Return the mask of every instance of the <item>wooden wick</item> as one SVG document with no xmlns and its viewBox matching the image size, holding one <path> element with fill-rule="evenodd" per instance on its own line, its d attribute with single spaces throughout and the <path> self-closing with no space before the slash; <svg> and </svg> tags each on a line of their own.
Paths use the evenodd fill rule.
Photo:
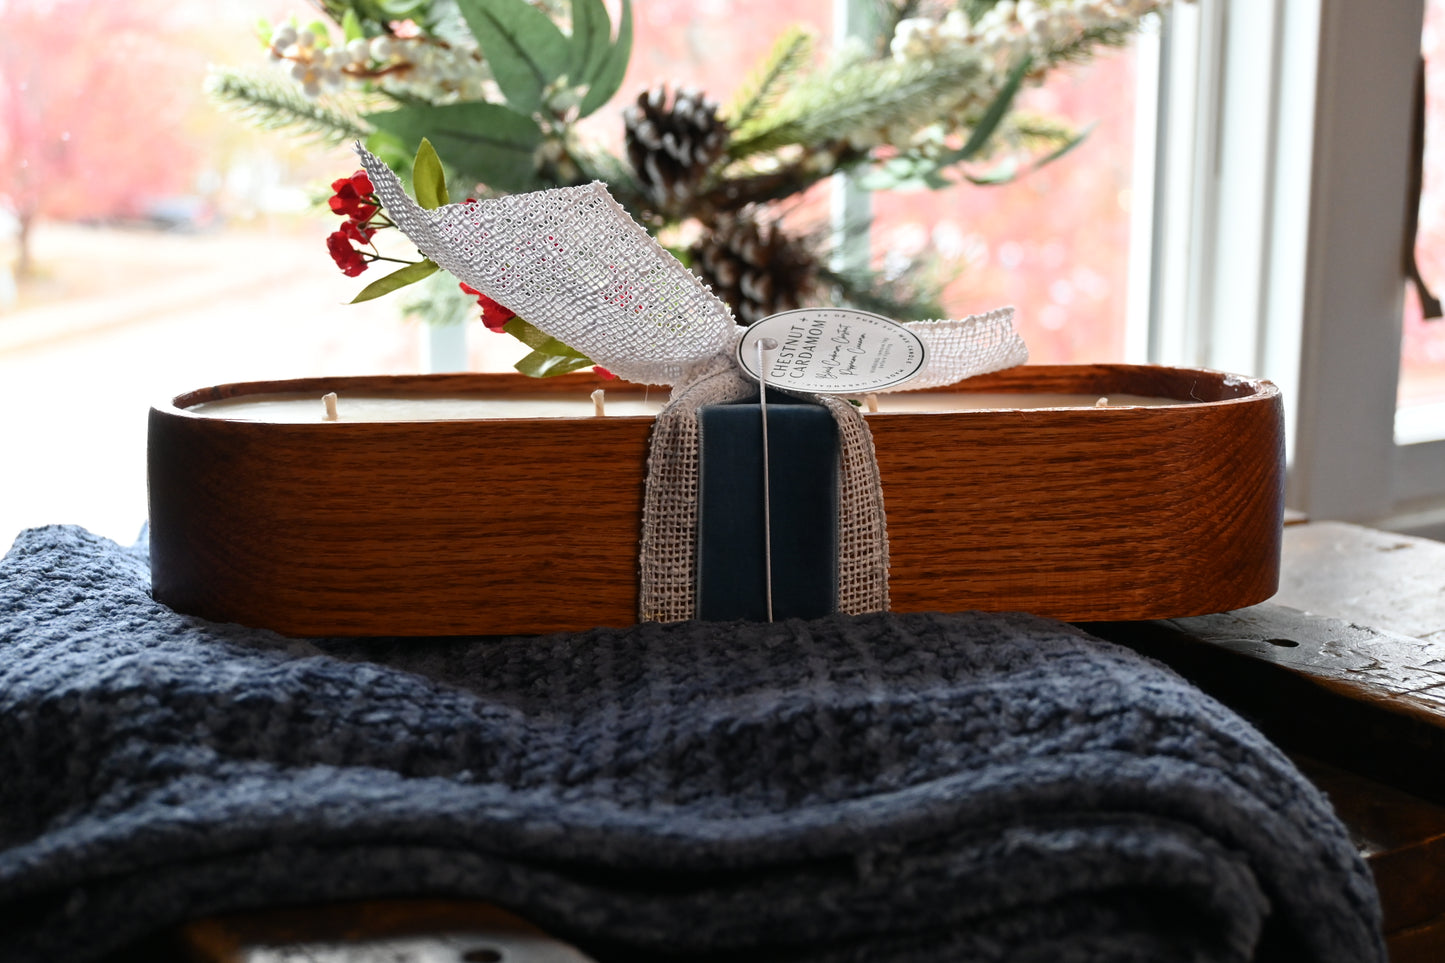
<svg viewBox="0 0 1445 963">
<path fill-rule="evenodd" d="M 876 393 L 869 393 L 865 395 L 865 405 L 868 412 L 875 413 L 879 411 L 878 398 Z"/>
<path fill-rule="evenodd" d="M 594 404 L 594 414 L 597 418 L 605 416 L 605 390 L 600 388 L 593 391 L 590 396 Z"/>
<path fill-rule="evenodd" d="M 337 401 L 338 396 L 335 392 L 331 392 L 324 395 L 322 399 L 325 411 L 323 416 L 323 420 L 330 421 L 335 421 L 339 420 Z"/>
</svg>

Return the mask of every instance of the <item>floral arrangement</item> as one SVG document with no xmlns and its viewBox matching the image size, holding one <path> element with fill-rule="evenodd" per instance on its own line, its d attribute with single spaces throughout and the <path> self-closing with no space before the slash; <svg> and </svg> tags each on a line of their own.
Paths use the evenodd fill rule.
<svg viewBox="0 0 1445 963">
<path fill-rule="evenodd" d="M 393 261 L 406 265 L 367 286 L 353 299 L 353 303 L 378 297 L 437 273 L 440 266 L 426 258 L 413 262 L 382 256 L 371 242 L 377 232 L 397 227 L 385 214 L 367 172 L 358 169 L 353 175 L 334 180 L 328 206 L 345 220 L 327 239 L 328 249 L 338 268 L 348 276 L 357 276 L 375 261 Z M 462 281 L 457 284 L 461 292 L 475 299 L 481 308 L 483 324 L 494 333 L 511 335 L 531 348 L 531 352 L 516 364 L 516 369 L 535 378 L 566 373 L 590 366 L 605 379 L 615 377 L 606 369 L 593 363 L 585 355 L 516 316 L 513 311 Z M 432 210 L 450 201 L 442 164 L 429 140 L 423 139 L 412 165 L 417 202 L 423 207 Z M 371 246 L 371 251 L 362 250 L 352 244 Z M 467 198 L 464 203 L 475 203 L 477 198 Z"/>
<path fill-rule="evenodd" d="M 624 148 L 619 154 L 580 136 L 578 121 L 612 104 L 625 75 L 632 44 L 632 3 L 621 0 L 616 28 L 603 0 L 313 0 L 323 16 L 308 24 L 263 25 L 262 39 L 277 70 L 214 71 L 208 83 L 212 96 L 264 127 L 298 129 L 330 142 L 359 139 L 396 169 L 411 170 L 419 201 L 445 194 L 441 155 L 456 182 L 478 197 L 603 180 L 614 197 L 729 304 L 740 323 L 804 305 L 846 304 L 904 319 L 939 316 L 936 293 L 922 274 L 894 278 L 833 266 L 823 240 L 788 229 L 778 207 L 836 172 L 849 171 L 867 190 L 1000 184 L 1071 151 L 1084 136 L 1065 124 L 1016 108 L 1017 93 L 1063 63 L 1083 60 L 1099 47 L 1125 43 L 1143 18 L 1170 5 L 1166 0 L 878 0 L 877 35 L 822 55 L 804 28 L 786 30 L 725 107 L 694 88 L 655 86 L 616 107 Z M 363 174 L 335 182 L 331 208 L 347 219 L 326 243 L 339 268 L 353 277 L 383 258 L 372 245 L 373 234 L 389 225 Z M 371 284 L 360 297 L 378 296 L 431 275 L 437 268 L 417 261 Z M 534 373 L 573 370 L 587 359 L 564 352 L 518 365 Z M 482 302 L 488 327 L 516 334 L 521 324 Z M 537 355 L 560 347 L 524 337 Z"/>
</svg>

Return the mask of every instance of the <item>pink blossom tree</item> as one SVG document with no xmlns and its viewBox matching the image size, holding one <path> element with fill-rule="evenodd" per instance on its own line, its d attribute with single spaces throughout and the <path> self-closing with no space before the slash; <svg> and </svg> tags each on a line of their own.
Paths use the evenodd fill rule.
<svg viewBox="0 0 1445 963">
<path fill-rule="evenodd" d="M 30 234 L 38 219 L 110 217 L 135 212 L 138 199 L 174 191 L 190 181 L 196 156 L 183 134 L 182 115 L 198 83 L 184 46 L 167 35 L 166 15 L 154 0 L 0 0 L 0 201 L 18 220 L 18 276 L 31 274 Z"/>
</svg>

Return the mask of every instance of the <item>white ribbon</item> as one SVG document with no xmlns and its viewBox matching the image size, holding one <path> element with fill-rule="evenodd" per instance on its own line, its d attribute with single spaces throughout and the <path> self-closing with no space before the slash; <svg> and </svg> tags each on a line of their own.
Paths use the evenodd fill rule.
<svg viewBox="0 0 1445 963">
<path fill-rule="evenodd" d="M 358 145 L 357 151 L 388 216 L 430 259 L 459 279 L 622 378 L 635 383 L 681 385 L 730 364 L 740 332 L 728 307 L 625 212 L 601 182 L 424 209 L 407 195 L 396 175 L 379 159 Z M 1016 365 L 1028 359 L 1025 346 L 1012 327 L 1012 307 L 962 319 L 913 322 L 904 325 L 925 340 L 930 360 L 917 377 L 894 390 L 909 390 L 953 383 L 971 376 Z"/>
</svg>

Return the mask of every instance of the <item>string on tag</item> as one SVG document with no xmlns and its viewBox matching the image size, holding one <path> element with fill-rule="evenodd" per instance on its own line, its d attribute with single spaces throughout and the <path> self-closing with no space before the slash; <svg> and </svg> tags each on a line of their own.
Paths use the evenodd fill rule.
<svg viewBox="0 0 1445 963">
<path fill-rule="evenodd" d="M 771 338 L 761 338 L 757 342 L 762 440 L 763 505 L 764 537 L 765 593 L 767 621 L 774 622 L 771 547 L 771 522 L 770 473 L 766 395 L 767 387 L 764 351 L 776 349 L 779 343 Z"/>
</svg>

